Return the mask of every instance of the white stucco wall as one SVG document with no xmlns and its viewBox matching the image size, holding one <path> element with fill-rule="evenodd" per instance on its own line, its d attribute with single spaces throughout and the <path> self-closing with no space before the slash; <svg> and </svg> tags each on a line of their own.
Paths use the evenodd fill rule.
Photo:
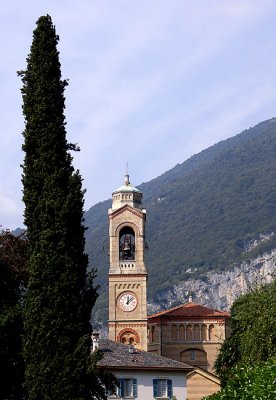
<svg viewBox="0 0 276 400">
<path fill-rule="evenodd" d="M 136 399 L 141 400 L 154 400 L 153 393 L 153 379 L 172 379 L 173 394 L 177 400 L 186 400 L 187 394 L 186 376 L 185 372 L 177 372 L 147 371 L 143 372 L 143 371 L 128 370 L 130 371 L 112 371 L 117 378 L 127 378 L 131 379 L 136 378 L 137 380 L 137 395 Z M 111 396 L 110 399 L 114 399 L 114 396 Z"/>
</svg>

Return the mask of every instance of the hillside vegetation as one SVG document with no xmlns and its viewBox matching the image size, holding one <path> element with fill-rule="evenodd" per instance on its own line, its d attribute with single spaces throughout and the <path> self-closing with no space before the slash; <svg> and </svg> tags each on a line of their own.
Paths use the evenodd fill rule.
<svg viewBox="0 0 276 400">
<path fill-rule="evenodd" d="M 151 181 L 137 187 L 144 193 L 143 204 L 147 211 L 146 239 L 149 245 L 149 251 L 146 256 L 146 263 L 149 275 L 148 295 L 151 300 L 158 291 L 172 285 L 176 282 L 192 276 L 204 279 L 205 273 L 211 270 L 222 270 L 230 267 L 241 261 L 276 247 L 276 235 L 272 235 L 256 247 L 248 251 L 248 244 L 259 239 L 261 234 L 268 235 L 276 230 L 276 119 L 271 119 L 245 131 L 234 137 L 221 142 L 203 151 Z M 85 213 L 86 224 L 89 228 L 87 232 L 87 249 L 92 265 L 98 269 L 98 281 L 101 286 L 101 294 L 96 307 L 101 310 L 101 315 L 106 315 L 107 297 L 107 278 L 109 262 L 108 255 L 102 251 L 103 244 L 108 252 L 108 209 L 111 205 L 111 200 L 107 200 L 94 206 Z"/>
</svg>

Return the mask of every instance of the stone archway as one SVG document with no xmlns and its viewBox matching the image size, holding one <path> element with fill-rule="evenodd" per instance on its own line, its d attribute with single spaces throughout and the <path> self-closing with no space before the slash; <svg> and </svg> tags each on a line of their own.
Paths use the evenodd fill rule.
<svg viewBox="0 0 276 400">
<path fill-rule="evenodd" d="M 130 328 L 125 328 L 118 333 L 117 338 L 117 342 L 118 342 L 129 345 L 135 345 L 138 343 L 140 343 L 140 338 L 137 332 L 134 330 Z"/>
<path fill-rule="evenodd" d="M 206 369 L 208 365 L 207 357 L 207 353 L 203 350 L 198 348 L 190 348 L 181 352 L 180 357 L 180 361 L 188 364 L 200 367 L 204 369 Z"/>
</svg>

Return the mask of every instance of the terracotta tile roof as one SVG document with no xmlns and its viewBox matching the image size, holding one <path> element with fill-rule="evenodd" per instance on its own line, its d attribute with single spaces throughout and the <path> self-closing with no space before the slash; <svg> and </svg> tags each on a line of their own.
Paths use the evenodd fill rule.
<svg viewBox="0 0 276 400">
<path fill-rule="evenodd" d="M 229 317 L 230 315 L 229 313 L 204 306 L 201 305 L 193 302 L 189 302 L 173 308 L 148 316 L 149 321 L 151 318 L 160 317 L 214 317 Z"/>
<path fill-rule="evenodd" d="M 129 346 L 111 340 L 105 339 L 99 339 L 99 351 L 103 354 L 103 358 L 96 363 L 98 367 L 122 369 L 137 369 L 182 370 L 190 371 L 194 368 L 187 364 L 180 362 L 148 352 L 136 349 L 134 349 L 134 353 L 129 353 Z"/>
</svg>

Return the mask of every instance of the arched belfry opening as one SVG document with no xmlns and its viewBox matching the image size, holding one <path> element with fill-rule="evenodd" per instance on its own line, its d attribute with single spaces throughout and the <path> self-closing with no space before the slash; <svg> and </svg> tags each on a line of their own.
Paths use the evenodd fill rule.
<svg viewBox="0 0 276 400">
<path fill-rule="evenodd" d="M 135 260 L 135 235 L 134 231 L 131 227 L 127 226 L 125 226 L 120 230 L 119 237 L 119 253 L 120 261 L 129 260 Z"/>
</svg>

